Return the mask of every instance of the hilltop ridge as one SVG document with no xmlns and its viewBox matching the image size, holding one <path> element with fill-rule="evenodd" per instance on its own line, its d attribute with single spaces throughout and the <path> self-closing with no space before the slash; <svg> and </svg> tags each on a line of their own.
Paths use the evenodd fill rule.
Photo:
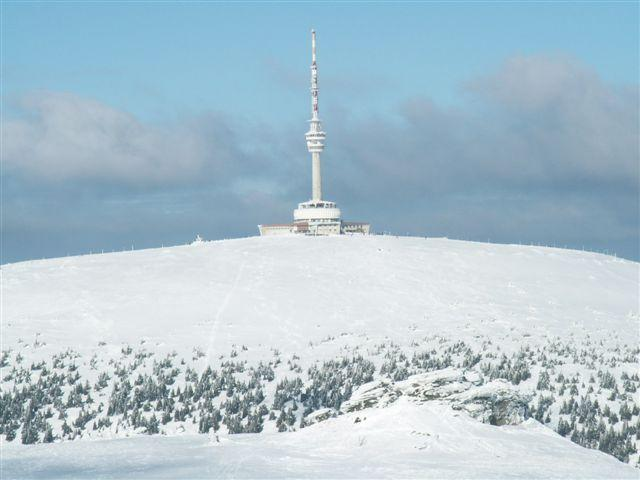
<svg viewBox="0 0 640 480">
<path fill-rule="evenodd" d="M 414 324 L 428 332 L 477 331 L 508 332 L 513 328 L 524 334 L 553 336 L 585 333 L 608 338 L 611 333 L 621 335 L 637 326 L 638 263 L 594 253 L 539 247 L 488 244 L 442 239 L 376 236 L 303 237 L 251 238 L 199 243 L 183 246 L 25 262 L 3 266 L 5 337 L 8 344 L 37 330 L 43 335 L 52 326 L 51 335 L 57 336 L 63 321 L 70 322 L 83 341 L 132 342 L 140 340 L 170 333 L 201 341 L 214 331 L 222 349 L 236 341 L 260 340 L 278 345 L 301 348 L 312 338 L 343 333 L 398 334 Z M 242 338 L 234 333 L 243 330 Z"/>
</svg>

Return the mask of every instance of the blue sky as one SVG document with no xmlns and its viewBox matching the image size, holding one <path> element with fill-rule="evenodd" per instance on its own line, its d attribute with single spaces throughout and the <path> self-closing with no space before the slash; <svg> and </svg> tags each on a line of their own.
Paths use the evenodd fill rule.
<svg viewBox="0 0 640 480">
<path fill-rule="evenodd" d="M 269 121 L 294 120 L 306 112 L 306 103 L 297 101 L 308 93 L 287 88 L 285 75 L 306 79 L 309 50 L 308 29 L 317 28 L 323 77 L 342 79 L 352 87 L 345 91 L 323 89 L 323 103 L 328 104 L 334 98 L 363 114 L 372 110 L 384 112 L 406 97 L 428 93 L 436 102 L 458 103 L 460 83 L 496 67 L 512 54 L 557 53 L 575 56 L 598 71 L 605 80 L 617 83 L 634 83 L 637 79 L 638 6 L 634 3 L 442 3 L 378 4 L 356 3 L 322 5 L 249 3 L 242 5 L 202 3 L 62 3 L 8 3 L 4 5 L 3 26 L 5 95 L 37 89 L 64 90 L 96 98 L 146 118 L 162 118 L 166 113 L 210 109 L 229 111 Z M 361 86 L 371 94 L 348 101 Z"/>
<path fill-rule="evenodd" d="M 288 220 L 295 202 L 305 200 L 309 170 L 303 135 L 308 115 L 309 29 L 318 30 L 321 114 L 327 133 L 325 184 L 346 213 L 372 221 L 378 230 L 500 241 L 520 241 L 605 249 L 638 259 L 637 200 L 637 153 L 631 146 L 638 119 L 633 110 L 638 84 L 638 6 L 637 2 L 492 3 L 246 3 L 2 3 L 2 92 L 5 177 L 3 262 L 86 251 L 184 242 L 199 232 L 210 238 L 255 234 L 255 222 Z M 605 133 L 589 150 L 581 140 L 596 132 L 627 132 L 622 140 Z M 379 204 L 369 202 L 386 184 L 389 200 Z M 386 160 L 402 171 L 389 182 Z M 124 151 L 133 153 L 116 166 L 107 164 Z M 235 215 L 208 211 L 212 201 Z M 492 175 L 466 177 L 474 167 Z M 513 144 L 498 162 L 505 148 L 491 149 L 496 143 Z M 509 155 L 528 161 L 514 169 Z M 586 120 L 609 115 L 600 126 Z M 181 161 L 160 158 L 168 150 Z M 526 220 L 512 225 L 514 211 Z M 377 153 L 366 148 L 380 138 Z M 535 165 L 548 165 L 543 175 Z M 593 159 L 584 158 L 603 146 Z M 563 127 L 568 135 L 554 135 Z"/>
</svg>

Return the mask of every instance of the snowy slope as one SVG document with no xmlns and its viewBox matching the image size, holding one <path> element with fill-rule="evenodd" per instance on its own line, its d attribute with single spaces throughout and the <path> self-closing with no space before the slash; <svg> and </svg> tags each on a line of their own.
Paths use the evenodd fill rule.
<svg viewBox="0 0 640 480">
<path fill-rule="evenodd" d="M 557 428 L 561 402 L 570 398 L 569 387 L 617 410 L 623 402 L 640 403 L 635 389 L 640 382 L 620 378 L 638 371 L 639 315 L 639 264 L 594 253 L 538 247 L 483 244 L 442 239 L 343 236 L 339 237 L 259 237 L 157 249 L 16 263 L 2 266 L 2 351 L 9 352 L 3 373 L 2 392 L 21 385 L 22 377 L 5 373 L 17 365 L 18 352 L 35 383 L 41 360 L 49 365 L 53 356 L 72 349 L 80 381 L 95 384 L 101 371 L 113 377 L 104 391 L 92 391 L 96 403 L 107 407 L 118 369 L 129 368 L 131 377 L 156 371 L 155 362 L 167 355 L 180 360 L 176 386 L 188 383 L 184 365 L 199 372 L 229 360 L 254 365 L 271 360 L 276 381 L 265 383 L 266 404 L 272 405 L 277 381 L 303 373 L 319 362 L 357 354 L 371 359 L 377 369 L 375 377 L 382 375 L 389 358 L 450 348 L 454 367 L 467 354 L 455 346 L 459 341 L 489 362 L 528 348 L 539 349 L 527 355 L 532 377 L 517 385 L 522 392 L 535 395 L 540 372 L 545 369 L 564 380 L 542 393 L 555 396 L 547 426 Z M 160 429 L 169 436 L 139 436 L 144 430 L 123 423 L 95 430 L 97 418 L 81 433 L 54 445 L 20 445 L 18 440 L 2 443 L 2 466 L 7 478 L 28 476 L 121 477 L 128 473 L 149 477 L 201 476 L 454 477 L 637 477 L 638 471 L 599 451 L 582 448 L 531 419 L 519 425 L 497 427 L 484 424 L 442 402 L 423 402 L 403 398 L 389 405 L 346 414 L 298 430 L 303 409 L 296 410 L 296 431 L 276 433 L 274 421 L 267 420 L 261 434 L 228 435 L 222 426 L 219 442 L 208 443 L 213 434 L 197 436 L 197 420 L 170 421 Z M 599 370 L 611 371 L 617 380 L 618 396 L 610 400 Z M 153 355 L 128 368 L 134 354 L 148 352 Z M 70 425 L 81 408 L 68 408 Z M 48 421 L 58 430 L 63 422 L 54 417 Z M 124 450 L 129 463 L 120 464 Z M 640 418 L 633 413 L 630 426 Z"/>
<path fill-rule="evenodd" d="M 5 345 L 14 345 L 20 337 L 30 342 L 37 331 L 47 343 L 91 349 L 100 341 L 118 345 L 123 342 L 138 343 L 141 338 L 178 348 L 199 345 L 213 352 L 227 352 L 231 343 L 262 344 L 302 353 L 310 341 L 345 332 L 405 339 L 431 333 L 458 333 L 470 336 L 479 333 L 565 337 L 588 332 L 596 338 L 625 335 L 638 336 L 638 263 L 597 254 L 547 248 L 483 244 L 441 239 L 342 236 L 338 237 L 251 238 L 178 247 L 27 262 L 3 266 L 3 332 Z"/>
</svg>

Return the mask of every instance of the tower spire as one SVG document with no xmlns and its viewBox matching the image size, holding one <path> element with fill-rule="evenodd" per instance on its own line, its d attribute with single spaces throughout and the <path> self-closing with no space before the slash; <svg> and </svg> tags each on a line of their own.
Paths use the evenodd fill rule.
<svg viewBox="0 0 640 480">
<path fill-rule="evenodd" d="M 308 149 L 312 156 L 312 201 L 318 201 L 322 200 L 320 154 L 324 148 L 325 131 L 323 133 L 318 111 L 318 76 L 316 58 L 316 39 L 315 30 L 312 30 L 312 53 L 311 76 L 311 87 L 312 113 L 309 130 L 305 135 Z"/>
<path fill-rule="evenodd" d="M 312 30 L 312 53 L 311 76 L 311 83 L 312 105 L 312 120 L 318 120 L 318 79 L 316 57 L 316 39 L 315 30 Z"/>
<path fill-rule="evenodd" d="M 312 34 L 312 63 L 315 64 L 316 60 L 316 44 L 315 31 L 313 28 L 311 32 Z"/>
</svg>

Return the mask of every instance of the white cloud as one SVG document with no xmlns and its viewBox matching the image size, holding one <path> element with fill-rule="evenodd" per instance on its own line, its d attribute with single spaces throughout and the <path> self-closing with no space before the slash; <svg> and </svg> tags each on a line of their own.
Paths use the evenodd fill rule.
<svg viewBox="0 0 640 480">
<path fill-rule="evenodd" d="M 52 181 L 84 179 L 144 186 L 149 185 L 186 183 L 196 181 L 204 174 L 226 176 L 242 154 L 235 147 L 228 128 L 222 119 L 210 117 L 199 123 L 163 126 L 142 123 L 131 115 L 94 100 L 84 98 L 68 93 L 38 92 L 19 101 L 20 118 L 5 119 L 3 127 L 3 162 L 8 170 Z M 219 135 L 208 136 L 206 129 Z"/>
</svg>

